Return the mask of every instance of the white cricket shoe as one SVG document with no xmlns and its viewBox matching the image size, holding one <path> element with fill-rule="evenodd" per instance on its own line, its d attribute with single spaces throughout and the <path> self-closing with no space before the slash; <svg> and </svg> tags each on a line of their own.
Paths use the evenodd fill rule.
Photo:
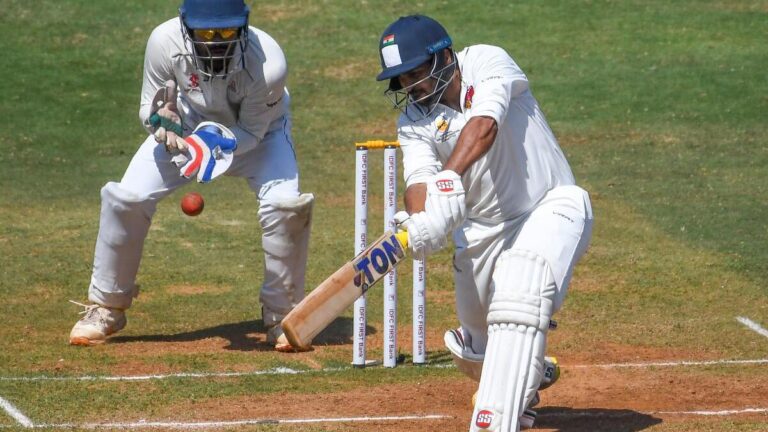
<svg viewBox="0 0 768 432">
<path fill-rule="evenodd" d="M 69 301 L 86 309 L 79 314 L 85 315 L 74 325 L 71 331 L 69 342 L 71 345 L 90 346 L 103 343 L 109 335 L 113 334 L 124 328 L 127 322 L 126 316 L 124 310 L 105 307 L 98 304 L 87 305 L 69 300 Z"/>
<path fill-rule="evenodd" d="M 266 338 L 267 344 L 273 345 L 276 351 L 283 352 L 288 352 L 292 350 L 292 348 L 285 337 L 284 333 L 280 324 L 276 324 L 276 325 L 268 327 L 266 333 Z"/>
</svg>

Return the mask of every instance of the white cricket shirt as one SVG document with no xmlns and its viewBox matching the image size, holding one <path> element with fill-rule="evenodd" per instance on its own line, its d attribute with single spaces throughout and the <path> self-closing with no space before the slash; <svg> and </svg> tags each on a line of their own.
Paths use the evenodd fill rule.
<svg viewBox="0 0 768 432">
<path fill-rule="evenodd" d="M 498 134 L 490 150 L 471 166 L 462 177 L 469 219 L 487 222 L 510 220 L 528 211 L 550 190 L 560 185 L 573 185 L 575 181 L 570 168 L 534 97 L 528 87 L 528 79 L 511 57 L 502 48 L 486 45 L 473 45 L 457 53 L 462 80 L 461 100 L 462 113 L 440 104 L 430 116 L 415 123 L 402 114 L 398 122 L 398 137 L 404 157 L 404 174 L 407 186 L 425 182 L 429 177 L 439 172 L 452 153 L 462 129 L 469 119 L 476 116 L 486 116 L 494 118 L 498 126 Z"/>
</svg>

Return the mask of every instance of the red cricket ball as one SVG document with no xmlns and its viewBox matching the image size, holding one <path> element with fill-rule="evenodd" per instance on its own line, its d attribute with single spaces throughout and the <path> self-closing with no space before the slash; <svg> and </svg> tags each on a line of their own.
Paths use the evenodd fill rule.
<svg viewBox="0 0 768 432">
<path fill-rule="evenodd" d="M 189 216 L 196 216 L 200 214 L 203 210 L 204 206 L 204 202 L 203 198 L 199 193 L 195 192 L 191 192 L 184 195 L 181 201 L 181 208 L 183 212 Z"/>
</svg>

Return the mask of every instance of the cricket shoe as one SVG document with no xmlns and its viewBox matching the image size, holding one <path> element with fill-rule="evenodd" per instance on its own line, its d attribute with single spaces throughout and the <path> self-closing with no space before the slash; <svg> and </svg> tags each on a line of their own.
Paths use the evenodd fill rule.
<svg viewBox="0 0 768 432">
<path fill-rule="evenodd" d="M 109 335 L 113 334 L 124 328 L 127 322 L 125 311 L 121 309 L 110 308 L 102 306 L 98 304 L 86 305 L 70 300 L 70 302 L 85 308 L 85 310 L 79 313 L 84 316 L 75 324 L 71 331 L 69 341 L 70 345 L 89 346 L 103 343 Z"/>
</svg>

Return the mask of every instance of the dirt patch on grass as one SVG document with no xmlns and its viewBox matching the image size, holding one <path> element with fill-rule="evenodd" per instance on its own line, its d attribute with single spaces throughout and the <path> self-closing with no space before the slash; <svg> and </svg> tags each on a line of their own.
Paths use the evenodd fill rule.
<svg viewBox="0 0 768 432">
<path fill-rule="evenodd" d="M 642 431 L 660 423 L 681 422 L 697 417 L 697 421 L 719 423 L 719 419 L 704 420 L 687 411 L 706 410 L 726 410 L 744 406 L 760 406 L 765 403 L 761 391 L 768 383 L 768 377 L 735 378 L 730 376 L 705 375 L 689 369 L 635 369 L 629 370 L 590 368 L 565 369 L 559 383 L 542 393 L 537 431 L 593 432 L 598 431 Z M 477 385 L 467 378 L 430 378 L 409 384 L 394 384 L 341 389 L 337 391 L 307 394 L 285 393 L 191 401 L 167 408 L 167 416 L 172 418 L 176 412 L 190 413 L 191 421 L 259 419 L 299 419 L 388 417 L 384 420 L 360 422 L 324 422 L 321 430 L 334 431 L 358 430 L 375 431 L 467 431 L 472 409 L 469 403 Z M 738 419 L 765 420 L 765 414 L 745 414 Z M 396 419 L 416 415 L 417 419 Z M 431 419 L 426 416 L 441 416 Z"/>
<path fill-rule="evenodd" d="M 166 289 L 168 293 L 176 295 L 187 295 L 185 296 L 203 294 L 222 294 L 230 292 L 233 287 L 222 284 L 220 285 L 172 285 L 167 287 Z"/>
<path fill-rule="evenodd" d="M 192 354 L 219 353 L 237 344 L 241 349 L 265 351 L 256 355 L 285 360 L 286 364 L 302 364 L 319 372 L 305 375 L 306 383 L 290 391 L 267 394 L 239 395 L 205 399 L 198 398 L 167 406 L 152 414 L 153 420 L 196 421 L 283 420 L 346 418 L 367 419 L 363 421 L 331 421 L 318 424 L 314 422 L 281 425 L 279 429 L 310 431 L 466 431 L 472 412 L 470 401 L 477 384 L 457 374 L 430 374 L 430 368 L 450 366 L 450 357 L 441 344 L 442 330 L 428 329 L 431 367 L 409 384 L 387 382 L 375 383 L 355 379 L 353 370 L 338 376 L 338 386 L 329 391 L 318 376 L 327 361 L 347 357 L 349 353 L 349 321 L 340 321 L 311 353 L 275 354 L 266 343 L 256 320 L 188 333 L 159 337 L 154 341 L 151 336 L 126 337 L 100 347 L 125 360 L 112 373 L 123 375 L 174 373 L 173 365 L 157 363 L 155 357 L 167 354 Z M 579 432 L 665 430 L 732 430 L 733 421 L 766 422 L 766 414 L 761 412 L 733 414 L 729 416 L 697 416 L 696 411 L 740 410 L 748 407 L 765 408 L 765 390 L 768 386 L 768 374 L 759 371 L 760 366 L 643 366 L 623 367 L 618 364 L 714 359 L 715 353 L 680 349 L 636 346 L 601 342 L 586 351 L 571 353 L 560 361 L 563 366 L 560 382 L 542 393 L 537 431 Z M 211 370 L 253 371 L 254 365 L 221 363 L 213 356 L 205 361 Z M 383 333 L 374 325 L 370 330 L 368 341 L 372 358 L 381 348 Z M 400 352 L 411 353 L 410 325 L 399 326 Z M 704 425 L 702 429 L 687 429 L 691 424 Z M 553 332 L 554 339 L 562 332 Z M 311 385 L 314 378 L 319 386 Z"/>
<path fill-rule="evenodd" d="M 543 392 L 537 423 L 539 431 L 587 432 L 604 431 L 642 431 L 662 423 L 687 425 L 692 422 L 707 425 L 708 430 L 717 430 L 721 422 L 732 422 L 734 418 L 696 415 L 694 411 L 719 411 L 765 406 L 764 388 L 768 388 L 768 375 L 750 373 L 748 369 L 760 366 L 729 366 L 719 369 L 701 366 L 683 367 L 654 366 L 616 367 L 613 363 L 643 363 L 706 358 L 706 353 L 604 343 L 585 353 L 560 360 L 563 365 L 560 381 L 553 387 Z M 192 400 L 169 406 L 156 414 L 156 419 L 179 419 L 178 413 L 184 413 L 184 421 L 290 420 L 332 418 L 365 418 L 367 421 L 339 421 L 280 426 L 291 430 L 356 431 L 463 431 L 467 429 L 472 409 L 469 402 L 477 384 L 463 376 L 439 377 L 426 375 L 410 384 L 384 383 L 378 385 L 342 379 L 341 388 L 331 391 L 313 391 L 311 385 L 303 386 L 304 391 Z M 224 341 L 216 337 L 193 341 L 152 344 L 152 353 L 199 353 L 221 351 Z M 270 353 L 315 369 L 322 369 L 322 359 L 339 357 L 341 351 L 347 352 L 348 344 L 319 345 L 313 352 L 285 355 Z M 115 372 L 120 374 L 167 373 L 170 369 L 133 356 Z M 138 356 L 149 348 L 145 343 L 128 343 L 110 347 L 126 355 Z M 399 328 L 401 352 L 410 352 L 410 331 L 406 325 Z M 450 358 L 440 346 L 438 351 L 431 352 L 430 359 L 441 365 L 450 365 Z M 764 412 L 738 414 L 738 421 L 766 421 Z M 368 340 L 369 346 L 377 349 L 381 343 L 382 332 L 374 328 Z M 440 341 L 443 332 L 433 330 L 428 333 L 428 341 Z M 250 332 L 247 336 L 259 341 L 264 335 Z"/>
<path fill-rule="evenodd" d="M 377 71 L 377 63 L 369 60 L 371 59 L 364 59 L 360 60 L 347 60 L 341 63 L 326 67 L 322 72 L 324 77 L 343 81 L 365 77 L 372 77 L 376 75 Z M 390 129 L 389 134 L 392 133 Z"/>
<path fill-rule="evenodd" d="M 471 411 L 469 402 L 474 391 L 474 383 L 469 380 L 428 379 L 408 385 L 398 384 L 371 388 L 365 386 L 331 392 L 307 394 L 281 393 L 248 397 L 219 398 L 211 400 L 192 401 L 167 408 L 167 417 L 172 418 L 179 412 L 189 413 L 192 418 L 187 421 L 205 421 L 215 418 L 223 421 L 245 419 L 292 419 L 398 417 L 411 416 L 422 417 L 438 414 L 445 418 L 426 420 L 381 420 L 356 423 L 355 430 L 396 431 L 457 430 L 454 425 L 470 417 Z M 325 423 L 323 430 L 347 430 L 354 422 L 337 424 Z"/>
</svg>

